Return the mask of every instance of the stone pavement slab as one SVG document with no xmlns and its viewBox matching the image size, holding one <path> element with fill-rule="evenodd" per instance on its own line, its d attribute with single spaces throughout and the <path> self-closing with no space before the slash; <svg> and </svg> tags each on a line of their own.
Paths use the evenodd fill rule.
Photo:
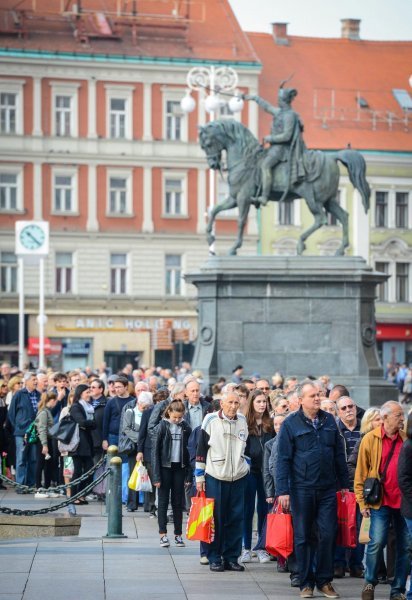
<svg viewBox="0 0 412 600">
<path fill-rule="evenodd" d="M 124 512 L 123 530 L 130 537 L 117 539 L 104 538 L 107 531 L 107 519 L 103 516 L 105 505 L 92 501 L 88 506 L 81 506 L 82 525 L 78 537 L 13 540 L 0 541 L 0 600 L 238 600 L 243 597 L 252 600 L 299 600 L 299 590 L 291 588 L 288 575 L 275 573 L 275 563 L 259 564 L 256 559 L 247 565 L 245 573 L 211 573 L 208 567 L 199 564 L 199 548 L 197 543 L 187 542 L 186 548 L 160 548 L 156 519 L 150 519 L 147 514 L 140 510 L 135 513 Z M 359 600 L 363 580 L 348 578 L 336 581 L 336 586 L 345 600 Z M 18 496 L 8 491 L 0 495 L 0 505 L 9 506 L 8 497 L 14 498 L 14 505 L 23 508 L 35 506 L 40 509 L 45 503 L 26 496 Z M 388 599 L 390 591 L 389 586 L 378 586 L 375 596 L 376 600 Z M 61 500 L 46 500 L 48 506 Z M 70 518 L 65 512 L 55 513 Z M 315 597 L 321 598 L 320 594 L 315 591 Z M 172 545 L 174 536 L 170 535 Z"/>
</svg>

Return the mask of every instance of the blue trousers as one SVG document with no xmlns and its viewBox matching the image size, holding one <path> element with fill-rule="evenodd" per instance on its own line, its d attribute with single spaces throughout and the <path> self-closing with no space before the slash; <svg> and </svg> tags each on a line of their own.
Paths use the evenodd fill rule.
<svg viewBox="0 0 412 600">
<path fill-rule="evenodd" d="M 246 476 L 240 479 L 232 482 L 222 481 L 206 474 L 206 496 L 215 500 L 214 512 L 215 528 L 215 537 L 213 542 L 207 546 L 207 555 L 210 563 L 221 563 L 222 559 L 229 562 L 237 562 L 242 550 L 242 539 L 243 523 L 244 505 L 242 501 L 246 482 Z"/>
<path fill-rule="evenodd" d="M 375 586 L 378 582 L 377 576 L 380 563 L 380 559 L 381 553 L 387 542 L 389 524 L 392 518 L 395 533 L 396 547 L 396 557 L 394 578 L 391 587 L 390 597 L 405 593 L 407 577 L 410 569 L 410 564 L 409 551 L 411 547 L 408 529 L 405 520 L 401 515 L 399 509 L 394 509 L 387 506 L 381 506 L 378 510 L 371 509 L 370 540 L 367 546 L 366 555 L 366 562 L 365 581 Z"/>
<path fill-rule="evenodd" d="M 35 485 L 36 463 L 37 458 L 36 456 L 37 448 L 36 444 L 30 444 L 24 445 L 23 440 L 23 436 L 15 436 L 16 452 L 16 482 L 23 485 L 33 486 Z"/>
<path fill-rule="evenodd" d="M 340 546 L 336 546 L 335 553 L 335 566 L 340 566 L 346 568 L 348 561 L 350 569 L 357 568 L 361 568 L 363 571 L 363 562 L 365 545 L 358 542 L 355 548 L 350 549 Z M 356 505 L 356 516 L 357 538 L 358 540 L 362 518 L 358 505 Z"/>
<path fill-rule="evenodd" d="M 255 510 L 256 500 L 256 494 L 257 498 L 258 536 L 260 536 L 268 508 L 263 482 L 263 477 L 261 473 L 249 473 L 246 478 L 246 482 L 244 498 L 244 514 L 243 537 L 243 542 L 244 548 L 249 550 L 251 549 L 252 531 L 253 518 Z"/>
<path fill-rule="evenodd" d="M 301 488 L 291 491 L 291 507 L 293 518 L 295 552 L 300 581 L 300 588 L 309 587 L 313 589 L 315 585 L 319 588 L 332 581 L 334 568 L 334 552 L 337 528 L 336 489 L 321 490 Z M 317 534 L 317 545 L 313 546 L 313 527 L 315 523 Z M 312 560 L 316 551 L 316 561 Z"/>
</svg>

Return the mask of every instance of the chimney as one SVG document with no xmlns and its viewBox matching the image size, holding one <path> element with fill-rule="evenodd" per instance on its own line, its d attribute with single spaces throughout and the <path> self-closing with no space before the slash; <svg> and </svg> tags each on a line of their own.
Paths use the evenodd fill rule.
<svg viewBox="0 0 412 600">
<path fill-rule="evenodd" d="M 274 22 L 272 25 L 272 33 L 275 43 L 279 45 L 289 45 L 289 42 L 287 30 L 288 23 Z"/>
<path fill-rule="evenodd" d="M 341 19 L 342 28 L 341 29 L 341 37 L 352 40 L 360 40 L 360 25 L 361 19 L 353 19 L 347 18 L 345 19 Z"/>
</svg>

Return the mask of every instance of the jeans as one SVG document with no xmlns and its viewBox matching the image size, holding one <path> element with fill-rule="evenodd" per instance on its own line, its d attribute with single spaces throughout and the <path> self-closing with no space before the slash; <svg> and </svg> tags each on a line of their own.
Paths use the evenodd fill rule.
<svg viewBox="0 0 412 600">
<path fill-rule="evenodd" d="M 255 510 L 256 496 L 257 494 L 257 508 L 258 526 L 257 524 L 258 537 L 261 533 L 264 521 L 268 509 L 268 505 L 266 501 L 266 496 L 263 483 L 263 478 L 261 473 L 249 473 L 246 478 L 246 483 L 244 497 L 244 514 L 243 537 L 243 542 L 244 548 L 250 550 L 251 548 L 253 518 Z"/>
<path fill-rule="evenodd" d="M 182 528 L 184 488 L 186 470 L 181 467 L 180 463 L 171 463 L 171 468 L 161 467 L 161 484 L 158 490 L 158 517 L 159 533 L 164 535 L 167 531 L 167 511 L 169 500 L 169 494 L 171 497 L 171 502 L 173 513 L 174 535 L 182 535 Z"/>
<path fill-rule="evenodd" d="M 349 569 L 359 568 L 363 570 L 363 562 L 365 547 L 365 545 L 358 542 L 356 547 L 350 549 L 340 546 L 336 546 L 335 553 L 335 566 L 346 567 L 349 561 Z M 356 518 L 357 540 L 359 535 L 362 518 L 359 508 L 359 505 L 356 505 Z M 347 562 L 347 556 L 350 558 Z"/>
<path fill-rule="evenodd" d="M 401 515 L 399 509 L 394 509 L 387 506 L 382 506 L 378 509 L 371 509 L 370 541 L 367 546 L 366 555 L 366 562 L 365 581 L 375 586 L 378 582 L 377 574 L 380 562 L 380 557 L 382 550 L 387 542 L 389 524 L 391 519 L 394 527 L 396 542 L 396 557 L 394 577 L 391 587 L 390 596 L 401 594 L 405 592 L 407 576 L 410 569 L 410 561 L 408 549 L 410 548 L 410 543 L 408 529 L 405 520 Z"/>
<path fill-rule="evenodd" d="M 34 486 L 35 484 L 36 458 L 37 448 L 36 444 L 30 444 L 24 445 L 23 440 L 23 436 L 15 436 L 16 452 L 16 482 L 23 485 Z"/>
<path fill-rule="evenodd" d="M 412 562 L 411 560 L 410 580 L 410 586 L 406 596 L 407 596 L 407 600 L 412 600 Z M 407 525 L 409 533 L 410 543 L 412 543 L 412 519 L 409 519 L 405 518 L 405 521 Z"/>
<path fill-rule="evenodd" d="M 243 499 L 247 476 L 241 478 L 235 481 L 222 481 L 206 474 L 206 496 L 215 500 L 214 510 L 215 532 L 215 537 L 213 542 L 207 545 L 208 549 L 207 555 L 210 563 L 221 563 L 222 559 L 228 562 L 237 562 L 241 553 L 242 545 L 242 537 L 244 514 L 244 505 L 241 499 Z"/>
<path fill-rule="evenodd" d="M 332 581 L 334 568 L 333 564 L 335 543 L 337 528 L 337 514 L 336 489 L 319 490 L 306 488 L 302 488 L 291 491 L 291 507 L 293 518 L 295 552 L 301 588 L 309 587 L 313 589 L 315 585 L 319 588 Z M 315 523 L 317 530 L 317 544 L 313 546 L 313 527 Z M 316 553 L 316 566 L 314 567 L 314 549 Z"/>
<path fill-rule="evenodd" d="M 72 480 L 75 481 L 85 473 L 89 471 L 93 466 L 93 460 L 91 456 L 73 456 L 74 470 Z M 72 496 L 76 494 L 81 491 L 91 483 L 93 479 L 93 475 L 89 475 L 85 480 L 71 487 L 72 492 Z"/>
</svg>

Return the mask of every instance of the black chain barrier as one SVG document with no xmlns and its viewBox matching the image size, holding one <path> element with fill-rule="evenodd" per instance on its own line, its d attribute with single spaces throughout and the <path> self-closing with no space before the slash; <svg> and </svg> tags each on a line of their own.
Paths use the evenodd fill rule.
<svg viewBox="0 0 412 600">
<path fill-rule="evenodd" d="M 6 507 L 0 507 L 0 513 L 12 515 L 27 516 L 32 516 L 44 514 L 62 509 L 71 504 L 76 500 L 84 496 L 88 493 L 93 490 L 93 488 L 104 480 L 110 473 L 112 469 L 109 468 L 87 486 L 74 495 L 68 498 L 64 501 L 56 505 L 41 509 L 35 510 L 13 509 Z M 86 474 L 85 475 L 75 481 L 82 481 Z"/>
<path fill-rule="evenodd" d="M 10 479 L 4 475 L 0 474 L 0 479 L 10 485 L 27 493 L 41 492 L 47 493 L 45 492 L 55 493 L 63 491 L 76 485 L 87 479 L 105 462 L 107 456 L 103 456 L 92 468 L 76 480 L 72 481 L 68 484 L 62 484 L 58 486 L 46 488 L 37 488 L 34 486 L 29 486 L 17 483 L 16 481 Z"/>
</svg>

